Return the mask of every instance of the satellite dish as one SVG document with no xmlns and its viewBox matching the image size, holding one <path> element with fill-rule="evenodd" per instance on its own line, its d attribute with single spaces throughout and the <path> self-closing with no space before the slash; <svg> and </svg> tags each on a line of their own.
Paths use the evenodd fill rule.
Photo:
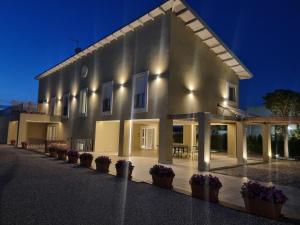
<svg viewBox="0 0 300 225">
<path fill-rule="evenodd" d="M 85 65 L 83 65 L 81 69 L 81 76 L 82 78 L 86 78 L 88 74 L 88 67 Z"/>
</svg>

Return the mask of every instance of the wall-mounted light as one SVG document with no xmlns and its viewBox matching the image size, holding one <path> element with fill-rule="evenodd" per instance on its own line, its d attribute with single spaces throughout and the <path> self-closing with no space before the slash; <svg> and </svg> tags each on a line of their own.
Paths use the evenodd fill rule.
<svg viewBox="0 0 300 225">
<path fill-rule="evenodd" d="M 161 79 L 160 75 L 157 75 L 156 78 L 157 82 L 158 81 Z"/>
<path fill-rule="evenodd" d="M 124 83 L 121 83 L 119 86 L 120 90 L 123 90 L 125 87 Z"/>
</svg>

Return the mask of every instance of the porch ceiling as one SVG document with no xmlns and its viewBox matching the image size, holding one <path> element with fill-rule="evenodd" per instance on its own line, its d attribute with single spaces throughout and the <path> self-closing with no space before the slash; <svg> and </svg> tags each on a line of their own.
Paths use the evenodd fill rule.
<svg viewBox="0 0 300 225">
<path fill-rule="evenodd" d="M 270 116 L 268 117 L 255 117 L 245 118 L 245 123 L 250 124 L 274 124 L 281 125 L 296 124 L 300 124 L 300 117 L 282 117 Z"/>
</svg>

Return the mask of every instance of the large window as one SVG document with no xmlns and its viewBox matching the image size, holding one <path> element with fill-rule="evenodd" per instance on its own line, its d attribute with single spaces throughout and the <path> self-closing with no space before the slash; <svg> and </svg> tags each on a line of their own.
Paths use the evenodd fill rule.
<svg viewBox="0 0 300 225">
<path fill-rule="evenodd" d="M 228 83 L 228 99 L 231 103 L 232 102 L 236 103 L 237 101 L 237 90 L 236 85 L 232 84 L 233 83 Z"/>
<path fill-rule="evenodd" d="M 145 73 L 141 73 L 134 76 L 133 85 L 133 101 L 134 111 L 137 112 L 146 112 L 148 109 L 148 76 L 149 76 L 148 72 L 143 72 Z"/>
<path fill-rule="evenodd" d="M 66 118 L 70 117 L 69 116 L 70 100 L 70 95 L 68 94 L 63 97 L 62 108 L 62 116 Z"/>
<path fill-rule="evenodd" d="M 87 116 L 87 95 L 88 89 L 84 89 L 80 91 L 79 102 L 79 114 L 82 116 Z"/>
<path fill-rule="evenodd" d="M 173 143 L 183 143 L 183 125 L 174 125 L 173 128 Z"/>
<path fill-rule="evenodd" d="M 102 110 L 101 110 L 103 114 L 112 114 L 113 96 L 113 83 L 112 81 L 110 82 L 103 83 L 102 88 L 102 101 L 101 99 L 102 105 Z"/>
</svg>

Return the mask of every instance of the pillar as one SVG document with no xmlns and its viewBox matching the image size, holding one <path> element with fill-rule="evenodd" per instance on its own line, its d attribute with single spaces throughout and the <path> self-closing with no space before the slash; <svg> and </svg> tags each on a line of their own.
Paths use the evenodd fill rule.
<svg viewBox="0 0 300 225">
<path fill-rule="evenodd" d="M 247 143 L 246 130 L 246 126 L 241 122 L 237 122 L 236 125 L 236 135 L 237 141 L 236 139 L 237 149 L 237 157 L 238 163 L 239 165 L 243 165 L 247 163 Z"/>
<path fill-rule="evenodd" d="M 271 141 L 271 125 L 269 124 L 264 124 L 263 126 L 262 124 L 263 144 L 263 158 L 264 162 L 268 162 L 270 161 L 272 156 Z"/>
<path fill-rule="evenodd" d="M 236 140 L 236 125 L 234 124 L 228 124 L 227 127 L 227 155 L 230 157 L 236 157 L 236 149 L 237 145 Z"/>
<path fill-rule="evenodd" d="M 284 156 L 285 158 L 289 158 L 289 153 L 288 138 L 289 137 L 288 124 L 285 128 L 284 137 Z"/>
<path fill-rule="evenodd" d="M 125 156 L 127 155 L 126 146 L 128 149 L 128 145 L 127 147 L 125 141 L 127 137 L 126 135 L 128 134 L 125 132 L 125 122 L 124 120 L 120 120 L 119 133 L 119 145 L 118 156 Z"/>
<path fill-rule="evenodd" d="M 172 147 L 173 143 L 173 123 L 172 119 L 167 118 L 167 116 L 165 117 L 160 118 L 159 127 L 159 160 L 158 158 L 159 163 L 166 164 L 172 164 L 173 155 L 172 151 L 173 151 Z"/>
<path fill-rule="evenodd" d="M 211 136 L 210 117 L 210 113 L 203 112 L 199 114 L 198 121 L 199 125 L 198 126 L 198 170 L 201 171 L 209 171 L 210 167 L 210 148 Z"/>
</svg>

